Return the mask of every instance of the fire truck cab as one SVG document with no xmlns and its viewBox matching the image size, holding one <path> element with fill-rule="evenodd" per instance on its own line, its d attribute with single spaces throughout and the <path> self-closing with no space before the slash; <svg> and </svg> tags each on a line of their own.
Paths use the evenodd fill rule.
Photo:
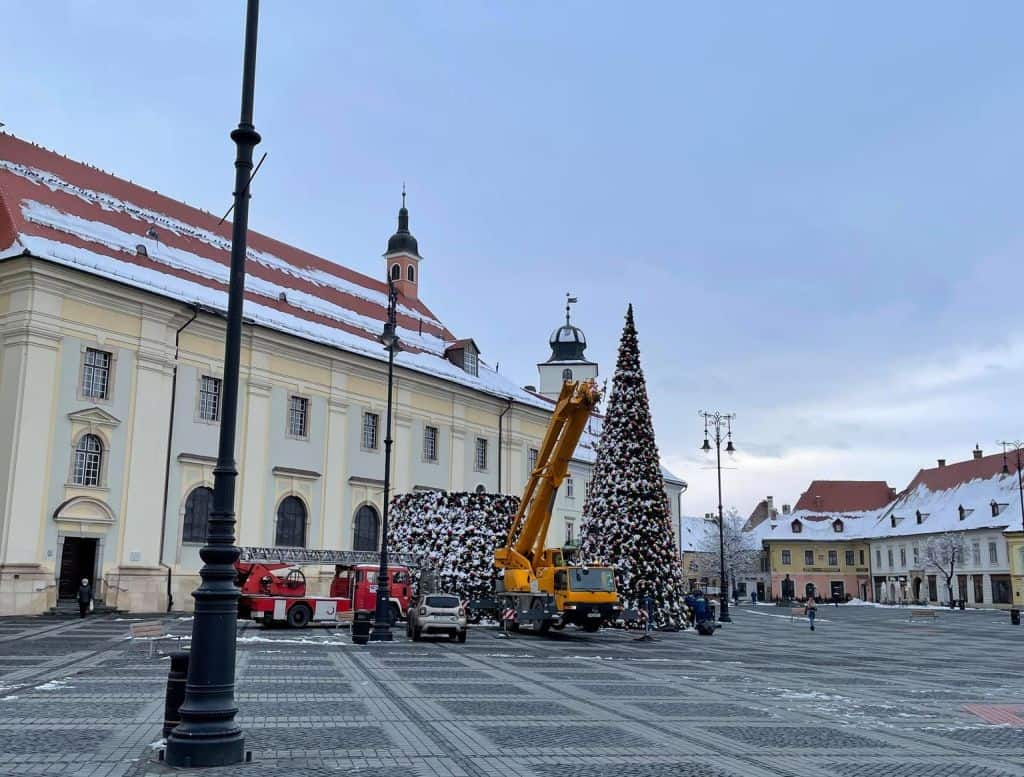
<svg viewBox="0 0 1024 777">
<path fill-rule="evenodd" d="M 267 627 L 279 625 L 301 628 L 312 622 L 333 622 L 347 619 L 346 615 L 358 609 L 375 610 L 376 606 L 378 566 L 369 559 L 359 564 L 353 557 L 367 556 L 366 552 L 344 551 L 319 551 L 285 548 L 242 548 L 240 558 L 236 565 L 236 583 L 242 591 L 239 601 L 239 617 L 253 620 Z M 409 567 L 389 564 L 390 592 L 391 623 L 407 615 L 411 586 Z M 334 563 L 335 573 L 327 596 L 307 595 L 306 577 L 299 565 L 324 565 Z"/>
</svg>

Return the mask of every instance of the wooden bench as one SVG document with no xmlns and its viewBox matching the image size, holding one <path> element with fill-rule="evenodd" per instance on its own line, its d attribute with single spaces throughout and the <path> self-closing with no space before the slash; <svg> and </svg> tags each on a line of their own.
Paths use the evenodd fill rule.
<svg viewBox="0 0 1024 777">
<path fill-rule="evenodd" d="M 126 655 L 130 652 L 134 645 L 143 640 L 149 643 L 149 657 L 152 657 L 155 643 L 161 639 L 177 639 L 180 647 L 181 637 L 166 634 L 166 627 L 162 621 L 140 621 L 129 625 L 129 643 L 126 650 Z"/>
<path fill-rule="evenodd" d="M 806 608 L 801 606 L 791 608 L 790 614 L 791 618 L 791 623 L 797 618 L 802 618 L 806 616 Z"/>
<path fill-rule="evenodd" d="M 910 612 L 909 620 L 912 621 L 916 619 L 929 619 L 933 620 L 937 618 L 938 613 L 934 610 L 922 609 L 912 609 Z"/>
</svg>

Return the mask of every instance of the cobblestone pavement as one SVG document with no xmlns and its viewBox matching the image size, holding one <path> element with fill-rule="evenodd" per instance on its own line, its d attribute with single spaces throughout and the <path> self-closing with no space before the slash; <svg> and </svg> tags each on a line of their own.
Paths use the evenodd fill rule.
<svg viewBox="0 0 1024 777">
<path fill-rule="evenodd" d="M 860 607 L 822 608 L 816 632 L 773 607 L 743 608 L 712 638 L 689 633 L 658 635 L 654 642 L 638 642 L 633 634 L 609 631 L 590 636 L 570 630 L 546 639 L 525 633 L 501 640 L 493 629 L 475 628 L 466 644 L 406 641 L 362 647 L 350 645 L 346 630 L 264 631 L 247 625 L 240 628 L 237 697 L 253 764 L 203 772 L 260 777 L 270 774 L 460 776 L 505 774 L 532 777 L 768 777 L 1024 777 L 1024 700 L 1018 671 L 1024 627 L 1011 627 L 1006 613 L 942 611 L 934 622 L 908 623 L 906 611 Z M 168 774 L 150 745 L 159 739 L 168 660 L 139 650 L 124 654 L 129 621 L 107 616 L 78 620 L 46 618 L 0 619 L 0 775 L 68 775 L 126 777 Z M 168 632 L 188 635 L 191 623 L 168 617 Z"/>
</svg>

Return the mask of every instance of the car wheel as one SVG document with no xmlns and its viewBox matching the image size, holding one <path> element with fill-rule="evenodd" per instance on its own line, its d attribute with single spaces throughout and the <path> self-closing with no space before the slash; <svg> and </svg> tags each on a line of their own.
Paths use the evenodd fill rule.
<svg viewBox="0 0 1024 777">
<path fill-rule="evenodd" d="M 457 641 L 460 643 L 465 643 L 467 638 L 468 630 L 464 630 L 459 632 L 457 636 Z"/>
<path fill-rule="evenodd" d="M 302 628 L 306 626 L 312 618 L 312 613 L 309 607 L 304 604 L 296 604 L 288 611 L 287 618 L 288 625 L 294 628 Z"/>
</svg>

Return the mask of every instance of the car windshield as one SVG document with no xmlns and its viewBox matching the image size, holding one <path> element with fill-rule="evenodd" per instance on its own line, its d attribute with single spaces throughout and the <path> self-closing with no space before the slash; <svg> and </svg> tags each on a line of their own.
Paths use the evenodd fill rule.
<svg viewBox="0 0 1024 777">
<path fill-rule="evenodd" d="M 425 603 L 426 606 L 434 608 L 457 608 L 460 603 L 458 597 L 454 596 L 436 595 L 426 596 Z"/>
<path fill-rule="evenodd" d="M 603 568 L 573 568 L 569 576 L 570 582 L 570 589 L 576 591 L 598 591 L 613 592 L 615 588 L 614 577 L 611 569 Z"/>
</svg>

